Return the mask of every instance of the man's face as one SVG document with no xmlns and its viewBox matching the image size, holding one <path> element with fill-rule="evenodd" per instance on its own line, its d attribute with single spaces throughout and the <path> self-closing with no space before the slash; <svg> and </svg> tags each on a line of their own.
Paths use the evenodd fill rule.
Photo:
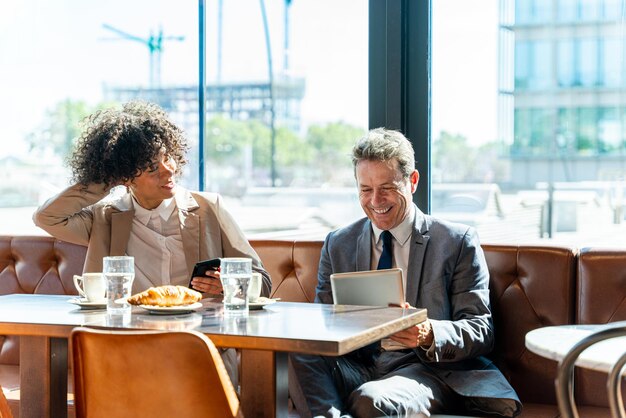
<svg viewBox="0 0 626 418">
<path fill-rule="evenodd" d="M 409 213 L 412 202 L 412 195 L 416 189 L 419 178 L 417 169 L 405 180 L 398 169 L 398 163 L 395 158 L 388 161 L 362 160 L 356 164 L 356 177 L 360 203 L 366 215 L 376 227 L 382 230 L 389 230 L 400 224 Z"/>
</svg>

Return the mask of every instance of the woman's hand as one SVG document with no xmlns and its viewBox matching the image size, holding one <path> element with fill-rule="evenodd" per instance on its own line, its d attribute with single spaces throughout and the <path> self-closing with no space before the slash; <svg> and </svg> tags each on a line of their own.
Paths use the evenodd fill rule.
<svg viewBox="0 0 626 418">
<path fill-rule="evenodd" d="M 193 277 L 191 283 L 192 287 L 196 290 L 204 293 L 217 294 L 222 294 L 223 290 L 220 278 L 220 272 L 215 270 L 210 269 L 206 271 L 205 276 L 201 276 Z"/>
</svg>

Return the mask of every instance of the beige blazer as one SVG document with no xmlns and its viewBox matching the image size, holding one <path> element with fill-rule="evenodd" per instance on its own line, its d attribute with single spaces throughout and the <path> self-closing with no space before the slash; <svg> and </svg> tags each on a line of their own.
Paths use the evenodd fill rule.
<svg viewBox="0 0 626 418">
<path fill-rule="evenodd" d="M 33 216 L 34 223 L 58 239 L 88 247 L 83 271 L 101 271 L 103 256 L 125 255 L 130 233 L 134 212 L 130 192 L 115 198 L 109 198 L 109 188 L 101 184 L 93 184 L 86 187 L 79 185 L 72 185 L 47 201 L 37 209 Z M 269 296 L 271 288 L 270 276 L 263 268 L 261 261 L 230 213 L 224 207 L 221 197 L 214 193 L 191 192 L 178 185 L 175 198 L 179 214 L 184 253 L 188 272 L 191 274 L 195 263 L 202 260 L 223 257 L 252 257 L 253 269 L 262 273 L 263 277 L 262 296 Z M 159 285 L 154 283 L 135 283 L 132 292 L 142 291 L 149 287 Z"/>
</svg>

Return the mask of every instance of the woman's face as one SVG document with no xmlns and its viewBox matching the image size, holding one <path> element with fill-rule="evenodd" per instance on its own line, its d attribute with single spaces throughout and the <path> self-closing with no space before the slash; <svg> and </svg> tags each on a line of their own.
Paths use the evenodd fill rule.
<svg viewBox="0 0 626 418">
<path fill-rule="evenodd" d="M 168 155 L 164 153 L 160 153 L 157 161 L 154 161 L 152 165 L 128 183 L 132 194 L 140 205 L 146 209 L 153 209 L 159 206 L 163 200 L 173 197 L 175 193 L 175 181 L 174 177 L 177 167 L 176 161 Z"/>
</svg>

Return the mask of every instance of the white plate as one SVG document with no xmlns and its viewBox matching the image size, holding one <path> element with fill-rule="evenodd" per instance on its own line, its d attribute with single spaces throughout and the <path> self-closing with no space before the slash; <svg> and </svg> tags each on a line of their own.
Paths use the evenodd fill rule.
<svg viewBox="0 0 626 418">
<path fill-rule="evenodd" d="M 261 297 L 255 302 L 249 302 L 249 309 L 252 310 L 257 310 L 261 309 L 265 306 L 276 302 L 280 299 L 270 299 L 265 297 Z"/>
<path fill-rule="evenodd" d="M 146 305 L 138 305 L 142 308 L 148 311 L 152 314 L 158 314 L 162 315 L 177 314 L 189 313 L 194 311 L 203 306 L 200 302 L 197 302 L 189 305 L 175 306 L 164 307 L 160 306 Z"/>
<path fill-rule="evenodd" d="M 106 301 L 100 302 L 91 302 L 85 298 L 75 298 L 68 300 L 68 302 L 79 306 L 80 306 L 81 309 L 106 309 L 107 303 L 106 305 Z"/>
</svg>

